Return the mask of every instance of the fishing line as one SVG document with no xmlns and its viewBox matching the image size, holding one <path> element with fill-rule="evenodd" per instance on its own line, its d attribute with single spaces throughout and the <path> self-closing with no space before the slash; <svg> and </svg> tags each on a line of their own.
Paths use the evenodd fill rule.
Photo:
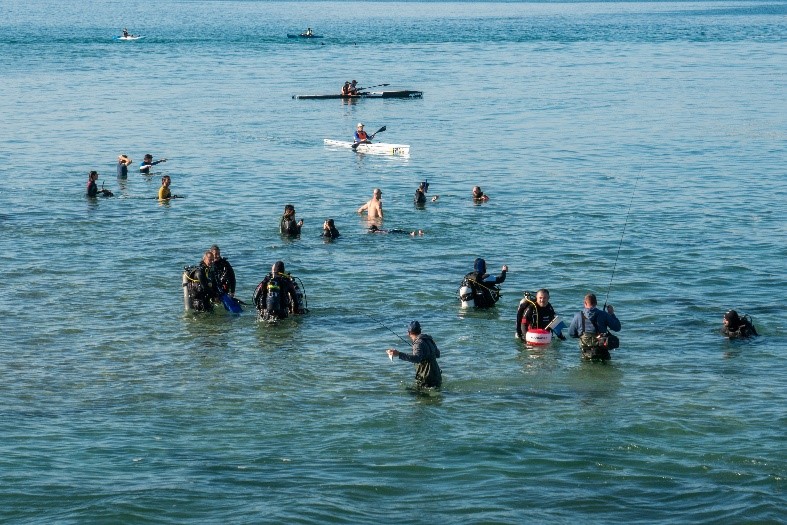
<svg viewBox="0 0 787 525">
<path fill-rule="evenodd" d="M 369 314 L 363 314 L 365 315 L 389 331 L 402 341 L 404 343 L 409 346 L 412 346 L 412 342 L 407 341 L 379 320 Z"/>
<path fill-rule="evenodd" d="M 603 309 L 606 309 L 608 297 L 610 292 L 618 260 L 630 213 L 638 182 L 639 179 L 642 173 L 642 169 L 640 169 L 635 182 L 632 192 L 629 206 L 625 221 L 624 226 L 619 245 L 612 273 L 606 294 L 604 305 Z"/>
</svg>

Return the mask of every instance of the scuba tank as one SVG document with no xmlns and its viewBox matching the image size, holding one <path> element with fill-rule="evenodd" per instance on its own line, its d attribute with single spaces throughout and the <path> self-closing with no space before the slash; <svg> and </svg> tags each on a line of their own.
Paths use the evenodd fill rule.
<svg viewBox="0 0 787 525">
<path fill-rule="evenodd" d="M 280 285 L 280 277 L 272 277 L 267 285 L 267 291 L 265 307 L 265 312 L 268 317 L 282 318 L 286 317 L 287 313 L 282 304 L 282 291 Z"/>
<path fill-rule="evenodd" d="M 458 292 L 461 303 L 461 308 L 469 308 L 475 306 L 474 297 L 474 293 L 472 288 L 466 280 L 465 280 L 460 288 Z"/>
<path fill-rule="evenodd" d="M 191 310 L 190 290 L 189 283 L 189 266 L 183 268 L 184 270 L 182 276 L 183 298 L 184 300 L 184 310 L 187 312 Z"/>
<path fill-rule="evenodd" d="M 202 311 L 201 304 L 198 306 L 196 303 L 199 297 L 197 297 L 198 293 L 201 289 L 200 283 L 196 273 L 199 268 L 198 266 L 185 266 L 182 276 L 182 282 L 184 298 L 184 308 L 186 312 L 195 311 Z"/>
</svg>

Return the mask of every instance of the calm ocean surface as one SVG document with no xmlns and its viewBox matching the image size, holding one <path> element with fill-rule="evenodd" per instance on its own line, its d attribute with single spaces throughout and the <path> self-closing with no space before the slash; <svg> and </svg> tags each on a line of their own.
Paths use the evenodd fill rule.
<svg viewBox="0 0 787 525">
<path fill-rule="evenodd" d="M 3 1 L 0 11 L 0 244 L 4 269 L 0 330 L 0 523 L 785 523 L 787 460 L 787 1 L 523 3 L 175 1 Z M 246 300 L 277 258 L 305 283 L 311 314 L 273 326 L 257 325 L 254 314 L 183 315 L 181 272 L 215 242 L 237 270 L 239 298 Z M 513 337 L 515 311 L 523 290 L 550 289 L 554 308 L 569 321 L 588 291 L 606 295 L 620 244 L 610 297 L 623 324 L 621 347 L 607 366 L 582 362 L 573 339 L 542 350 L 527 349 Z M 408 350 L 382 323 L 404 337 L 409 320 L 417 318 L 442 349 L 443 389 L 425 396 L 413 392 L 413 366 L 387 360 L 385 347 Z M 455 292 L 477 256 L 485 257 L 491 270 L 510 265 L 502 301 L 492 312 L 461 312 Z M 294 101 L 291 95 L 335 92 L 352 77 L 362 84 L 424 90 L 422 100 Z M 358 120 L 385 141 L 412 145 L 408 159 L 367 156 L 323 147 L 323 138 L 349 139 Z M 424 229 L 424 237 L 368 235 L 356 210 L 376 186 L 382 188 L 387 228 Z M 732 307 L 751 315 L 762 338 L 731 343 L 717 334 L 723 312 Z M 288 202 L 306 222 L 302 238 L 288 242 L 277 235 L 278 216 Z M 91 168 L 117 197 L 90 202 L 82 195 Z M 440 201 L 414 210 L 411 193 L 426 178 Z M 153 198 L 165 173 L 182 199 L 162 206 Z M 149 177 L 135 171 L 147 152 L 170 160 Z M 126 183 L 115 179 L 115 158 L 124 152 L 135 160 Z M 321 223 L 332 216 L 343 236 L 331 244 L 319 239 Z M 477 183 L 492 197 L 484 206 L 473 206 L 468 195 Z M 145 37 L 135 43 L 112 40 L 123 27 Z M 324 39 L 286 39 L 309 26 Z"/>
</svg>

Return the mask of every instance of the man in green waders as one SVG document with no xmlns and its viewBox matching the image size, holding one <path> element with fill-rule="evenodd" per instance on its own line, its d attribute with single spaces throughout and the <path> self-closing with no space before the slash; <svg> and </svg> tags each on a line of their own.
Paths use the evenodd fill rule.
<svg viewBox="0 0 787 525">
<path fill-rule="evenodd" d="M 439 387 L 442 381 L 441 370 L 436 359 L 440 357 L 440 352 L 431 336 L 421 333 L 421 327 L 419 321 L 412 321 L 408 326 L 408 335 L 412 342 L 412 354 L 406 354 L 392 348 L 387 349 L 387 353 L 392 360 L 395 356 L 402 360 L 408 361 L 416 364 L 416 382 L 419 387 L 429 388 L 430 387 Z"/>
</svg>

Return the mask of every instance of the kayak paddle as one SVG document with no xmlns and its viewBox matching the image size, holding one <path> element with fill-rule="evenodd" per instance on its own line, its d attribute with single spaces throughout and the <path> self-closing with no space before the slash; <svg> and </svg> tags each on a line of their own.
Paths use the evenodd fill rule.
<svg viewBox="0 0 787 525">
<path fill-rule="evenodd" d="M 358 92 L 359 91 L 360 91 L 377 87 L 383 87 L 391 85 L 388 83 L 384 83 L 382 84 L 360 88 L 356 88 Z"/>
</svg>

